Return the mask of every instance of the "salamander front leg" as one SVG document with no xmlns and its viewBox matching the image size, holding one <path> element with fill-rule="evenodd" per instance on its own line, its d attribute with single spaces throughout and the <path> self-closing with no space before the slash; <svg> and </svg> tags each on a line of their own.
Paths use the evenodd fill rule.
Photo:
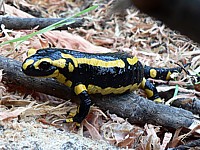
<svg viewBox="0 0 200 150">
<path fill-rule="evenodd" d="M 78 84 L 78 85 L 74 87 L 74 90 L 75 94 L 79 96 L 80 100 L 81 100 L 80 105 L 78 108 L 77 113 L 73 118 L 70 118 L 66 119 L 65 123 L 66 122 L 76 122 L 78 127 L 79 125 L 80 127 L 80 124 L 85 118 L 88 114 L 91 104 L 91 101 L 86 88 L 85 85 L 81 84 Z"/>
<path fill-rule="evenodd" d="M 143 80 L 140 86 L 140 88 L 141 88 L 146 92 L 148 99 L 153 100 L 155 101 L 153 102 L 162 103 L 163 102 L 158 94 L 158 92 L 156 88 L 150 81 L 145 79 L 144 77 Z"/>
</svg>

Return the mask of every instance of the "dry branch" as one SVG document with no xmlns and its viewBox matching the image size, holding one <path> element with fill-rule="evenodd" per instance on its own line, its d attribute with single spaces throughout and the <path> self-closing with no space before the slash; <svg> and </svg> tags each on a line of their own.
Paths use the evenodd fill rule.
<svg viewBox="0 0 200 150">
<path fill-rule="evenodd" d="M 194 140 L 185 144 L 186 145 L 179 145 L 178 147 L 174 148 L 170 148 L 167 150 L 180 150 L 193 149 L 197 149 L 195 150 L 200 149 L 200 139 L 196 140 Z"/>
<path fill-rule="evenodd" d="M 43 29 L 44 28 L 55 23 L 64 19 L 67 19 L 65 18 L 28 18 L 10 17 L 0 17 L 0 24 L 4 24 L 6 28 L 6 29 L 21 30 L 30 30 L 36 27 L 37 27 L 37 30 Z M 56 29 L 59 30 L 67 30 L 70 26 L 70 28 L 74 28 L 82 26 L 84 22 L 84 19 L 80 18 L 70 18 L 72 19 L 68 19 L 64 22 L 68 23 L 67 22 L 75 21 L 75 22 L 69 25 L 65 25 L 59 28 Z"/>
<path fill-rule="evenodd" d="M 114 113 L 124 118 L 128 118 L 129 123 L 135 123 L 140 124 L 151 123 L 155 125 L 159 125 L 172 128 L 184 127 L 188 127 L 194 122 L 193 120 L 194 118 L 192 113 L 186 110 L 179 108 L 171 107 L 164 105 L 160 104 L 156 104 L 153 102 L 145 99 L 132 93 L 124 95 L 118 96 L 110 96 L 102 97 L 96 96 L 92 97 L 93 102 L 103 110 L 105 111 L 108 110 L 112 113 Z M 21 62 L 11 59 L 0 56 L 0 69 L 3 69 L 3 77 L 2 81 L 5 83 L 11 83 L 17 85 L 22 86 L 30 90 L 33 90 L 65 99 L 69 99 L 72 95 L 69 89 L 65 86 L 52 79 L 36 78 L 29 77 L 23 74 L 21 70 Z"/>
<path fill-rule="evenodd" d="M 183 108 L 190 111 L 195 114 L 200 114 L 200 100 L 198 99 L 188 99 L 190 100 L 181 98 L 176 100 L 171 104 L 176 107 Z"/>
</svg>

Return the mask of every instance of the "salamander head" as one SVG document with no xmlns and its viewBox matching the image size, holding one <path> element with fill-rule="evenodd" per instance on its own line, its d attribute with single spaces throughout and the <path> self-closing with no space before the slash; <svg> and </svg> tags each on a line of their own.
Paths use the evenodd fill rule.
<svg viewBox="0 0 200 150">
<path fill-rule="evenodd" d="M 26 75 L 38 77 L 54 77 L 58 76 L 59 72 L 59 70 L 57 70 L 61 67 L 64 67 L 66 63 L 66 60 L 61 58 L 61 53 L 59 50 L 53 49 L 39 49 L 41 50 L 30 49 L 28 52 L 28 58 L 23 62 L 22 66 L 22 70 Z"/>
</svg>

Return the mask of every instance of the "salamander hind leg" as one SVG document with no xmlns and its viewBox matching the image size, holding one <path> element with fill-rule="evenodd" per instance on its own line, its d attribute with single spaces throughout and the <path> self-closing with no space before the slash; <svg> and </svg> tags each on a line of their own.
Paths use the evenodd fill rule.
<svg viewBox="0 0 200 150">
<path fill-rule="evenodd" d="M 163 102 L 160 97 L 156 88 L 150 81 L 145 79 L 144 77 L 141 83 L 140 88 L 144 90 L 146 92 L 148 99 L 153 100 L 155 100 L 153 101 L 159 103 L 163 103 Z"/>
<path fill-rule="evenodd" d="M 77 110 L 77 112 L 74 116 L 73 118 L 69 118 L 64 121 L 66 122 L 76 122 L 78 127 L 79 125 L 80 127 L 80 124 L 85 118 L 88 114 L 91 104 L 91 101 L 87 91 L 86 86 L 82 84 L 79 84 L 75 86 L 74 89 L 75 94 L 79 96 L 80 100 L 81 100 L 80 105 Z"/>
</svg>

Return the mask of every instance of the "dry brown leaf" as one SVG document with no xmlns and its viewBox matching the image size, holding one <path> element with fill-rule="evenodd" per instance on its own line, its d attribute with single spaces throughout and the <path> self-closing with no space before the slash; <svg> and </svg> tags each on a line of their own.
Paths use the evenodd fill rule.
<svg viewBox="0 0 200 150">
<path fill-rule="evenodd" d="M 161 148 L 161 150 L 165 150 L 167 148 L 167 144 L 171 141 L 172 135 L 172 133 L 165 133 L 162 143 Z"/>
<path fill-rule="evenodd" d="M 8 110 L 1 112 L 0 113 L 0 121 L 3 121 L 18 117 L 19 115 L 23 113 L 27 110 L 30 109 L 35 102 L 33 102 L 26 107 L 19 107 L 13 110 Z"/>
<path fill-rule="evenodd" d="M 179 136 L 182 129 L 183 128 L 178 128 L 177 130 L 176 128 L 175 135 L 174 133 L 173 138 L 169 145 L 169 147 L 176 147 L 180 141 Z"/>
<path fill-rule="evenodd" d="M 72 106 L 64 107 L 65 106 L 57 107 L 46 105 L 49 103 L 47 102 L 45 103 L 40 104 L 33 106 L 31 109 L 30 107 L 27 111 L 26 109 L 25 113 L 21 116 L 25 117 L 26 116 L 32 116 L 47 115 L 49 114 L 54 115 L 60 116 L 61 115 L 66 115 L 67 112 L 76 111 L 76 106 Z"/>
<path fill-rule="evenodd" d="M 77 35 L 73 35 L 65 31 L 51 31 L 44 34 L 44 37 L 54 45 L 57 47 L 71 49 L 77 50 L 90 53 L 102 53 L 111 52 L 111 50 L 109 49 L 97 46 L 95 46 L 89 42 L 85 40 L 81 37 Z"/>
<path fill-rule="evenodd" d="M 114 43 L 116 41 L 114 39 L 106 38 L 100 37 L 102 38 L 97 37 L 96 39 L 94 36 L 93 41 L 94 43 L 99 46 L 106 45 L 110 45 Z"/>
<path fill-rule="evenodd" d="M 119 117 L 115 114 L 110 114 L 108 109 L 107 113 L 109 117 L 110 117 L 113 122 L 122 123 L 126 121 L 122 118 L 120 117 Z"/>
<path fill-rule="evenodd" d="M 36 121 L 43 123 L 41 124 L 47 125 L 54 126 L 58 128 L 62 128 L 60 125 L 54 124 L 46 121 L 45 119 L 41 118 Z"/>
<path fill-rule="evenodd" d="M 28 17 L 26 18 L 33 18 L 33 16 L 16 8 L 12 6 L 5 4 L 5 12 L 11 16 L 16 16 L 24 18 Z"/>
<path fill-rule="evenodd" d="M 161 146 L 160 141 L 160 139 L 157 135 L 158 130 L 159 132 L 159 127 L 158 127 L 148 124 L 145 125 L 145 130 L 147 133 L 147 137 L 145 137 L 149 140 L 147 140 L 148 142 L 146 144 L 148 150 L 150 147 L 155 150 L 160 150 Z M 142 143 L 145 144 L 145 143 L 146 142 Z"/>
<path fill-rule="evenodd" d="M 197 132 L 198 133 L 200 133 L 200 122 L 198 121 L 196 122 L 194 122 L 193 125 L 192 125 L 188 128 L 191 129 L 188 133 L 181 135 L 179 135 L 179 134 L 182 129 L 183 128 L 178 129 L 176 132 L 175 136 L 173 138 L 172 142 L 170 143 L 170 147 L 176 147 L 178 143 L 182 141 L 187 138 L 193 134 Z"/>
<path fill-rule="evenodd" d="M 102 136 L 100 135 L 98 130 L 91 124 L 85 119 L 83 122 L 83 125 L 86 127 L 90 134 L 92 138 L 92 139 L 97 140 L 101 140 L 102 138 Z"/>
<path fill-rule="evenodd" d="M 88 122 L 90 122 L 90 124 L 94 126 L 98 131 L 100 127 L 101 125 L 102 127 L 102 124 L 106 121 L 103 120 L 103 116 L 106 120 L 107 118 L 107 116 L 99 109 L 92 106 L 88 115 L 86 119 L 87 119 Z"/>
<path fill-rule="evenodd" d="M 4 99 L 0 100 L 0 105 L 9 106 L 20 106 L 20 107 L 29 105 L 31 102 L 32 101 L 26 100 L 13 100 L 7 99 Z"/>
<path fill-rule="evenodd" d="M 102 125 L 101 130 L 102 133 L 104 138 L 108 141 L 113 144 L 120 145 L 124 147 L 132 145 L 137 138 L 143 133 L 143 131 L 140 127 L 134 126 L 129 123 L 126 121 L 122 123 L 114 123 L 110 121 Z M 133 133 L 134 130 L 134 135 Z"/>
<path fill-rule="evenodd" d="M 195 119 L 193 123 L 193 124 L 188 128 L 192 130 L 184 137 L 188 137 L 187 136 L 192 134 L 195 133 L 195 132 L 200 134 L 200 121 L 196 119 Z"/>
<path fill-rule="evenodd" d="M 143 130 L 141 128 L 137 128 L 135 125 L 135 127 L 127 136 L 123 141 L 119 142 L 118 146 L 123 147 L 133 148 L 137 148 L 139 144 L 140 138 L 143 133 Z"/>
</svg>

